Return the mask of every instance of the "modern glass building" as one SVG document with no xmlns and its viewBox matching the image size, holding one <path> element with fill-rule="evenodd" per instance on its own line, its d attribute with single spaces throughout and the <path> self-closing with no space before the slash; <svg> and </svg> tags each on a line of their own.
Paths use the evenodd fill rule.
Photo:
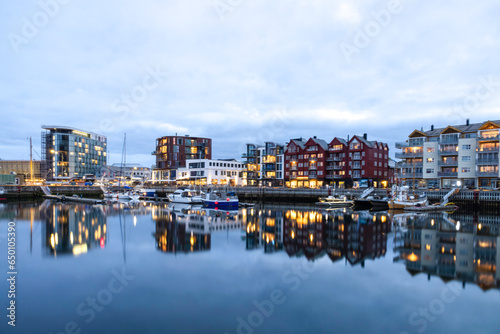
<svg viewBox="0 0 500 334">
<path fill-rule="evenodd" d="M 82 178 L 87 174 L 95 175 L 100 168 L 106 164 L 107 148 L 107 137 L 98 134 L 69 127 L 59 126 L 42 126 L 43 131 L 41 136 L 42 148 L 42 178 L 49 180 L 68 180 L 74 178 Z"/>
</svg>

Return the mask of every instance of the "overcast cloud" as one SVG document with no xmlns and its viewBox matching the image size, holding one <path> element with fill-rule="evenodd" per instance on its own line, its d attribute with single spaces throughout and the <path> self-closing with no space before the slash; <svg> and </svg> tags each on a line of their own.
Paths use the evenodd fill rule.
<svg viewBox="0 0 500 334">
<path fill-rule="evenodd" d="M 500 118 L 497 107 L 500 101 L 499 23 L 500 3 L 492 0 L 398 1 L 307 0 L 154 0 L 134 1 L 56 0 L 28 1 L 3 0 L 0 5 L 0 55 L 2 62 L 0 69 L 0 159 L 29 159 L 29 136 L 33 136 L 35 150 L 40 153 L 40 125 L 66 125 L 103 134 L 109 138 L 110 163 L 120 162 L 123 133 L 127 133 L 127 161 L 152 165 L 155 138 L 176 133 L 213 138 L 214 158 L 240 158 L 244 143 L 270 140 L 284 143 L 291 138 L 317 136 L 328 141 L 334 137 L 368 133 L 369 139 L 389 142 L 392 157 L 395 151 L 394 142 L 404 140 L 416 128 L 464 123 L 467 117 L 474 123 Z"/>
</svg>

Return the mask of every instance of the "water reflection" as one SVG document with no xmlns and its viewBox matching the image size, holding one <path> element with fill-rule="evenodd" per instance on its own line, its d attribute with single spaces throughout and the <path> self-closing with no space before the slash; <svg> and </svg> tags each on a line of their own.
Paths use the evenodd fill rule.
<svg viewBox="0 0 500 334">
<path fill-rule="evenodd" d="M 396 260 L 404 263 L 408 272 L 412 275 L 423 273 L 427 274 L 429 280 L 434 276 L 439 276 L 443 281 L 456 280 L 461 281 L 464 286 L 468 282 L 476 284 L 484 290 L 500 287 L 500 268 L 496 262 L 500 257 L 500 249 L 498 245 L 500 241 L 500 229 L 498 225 L 490 224 L 495 220 L 487 216 L 483 217 L 463 214 L 453 215 L 434 213 L 420 215 L 414 214 L 405 214 L 397 215 L 393 218 L 398 227 L 394 237 Z"/>
<path fill-rule="evenodd" d="M 46 223 L 42 226 L 42 247 L 46 250 L 46 254 L 55 256 L 63 254 L 68 254 L 79 255 L 87 252 L 94 248 L 104 248 L 107 241 L 107 233 L 106 216 L 101 206 L 92 206 L 72 204 L 65 204 L 50 202 L 47 201 L 42 204 L 40 212 Z"/>
</svg>

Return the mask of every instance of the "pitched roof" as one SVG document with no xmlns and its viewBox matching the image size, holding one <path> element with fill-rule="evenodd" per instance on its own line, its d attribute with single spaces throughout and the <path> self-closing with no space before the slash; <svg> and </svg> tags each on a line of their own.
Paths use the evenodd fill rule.
<svg viewBox="0 0 500 334">
<path fill-rule="evenodd" d="M 477 132 L 481 126 L 490 121 L 486 121 L 486 122 L 477 123 L 473 123 L 468 125 L 464 124 L 460 125 L 452 125 L 452 127 L 464 133 L 470 133 Z M 439 128 L 434 128 L 434 130 L 424 131 L 425 134 L 429 136 L 439 136 L 443 131 L 444 130 L 450 126 L 445 126 L 447 127 Z M 500 124 L 500 120 L 494 120 L 493 123 Z"/>
</svg>

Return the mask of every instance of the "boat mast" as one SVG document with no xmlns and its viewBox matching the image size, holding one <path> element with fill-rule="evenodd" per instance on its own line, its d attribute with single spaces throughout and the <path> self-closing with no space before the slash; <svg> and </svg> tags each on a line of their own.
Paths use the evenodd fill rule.
<svg viewBox="0 0 500 334">
<path fill-rule="evenodd" d="M 32 151 L 32 138 L 30 135 L 30 183 L 33 184 L 33 168 Z"/>
</svg>

